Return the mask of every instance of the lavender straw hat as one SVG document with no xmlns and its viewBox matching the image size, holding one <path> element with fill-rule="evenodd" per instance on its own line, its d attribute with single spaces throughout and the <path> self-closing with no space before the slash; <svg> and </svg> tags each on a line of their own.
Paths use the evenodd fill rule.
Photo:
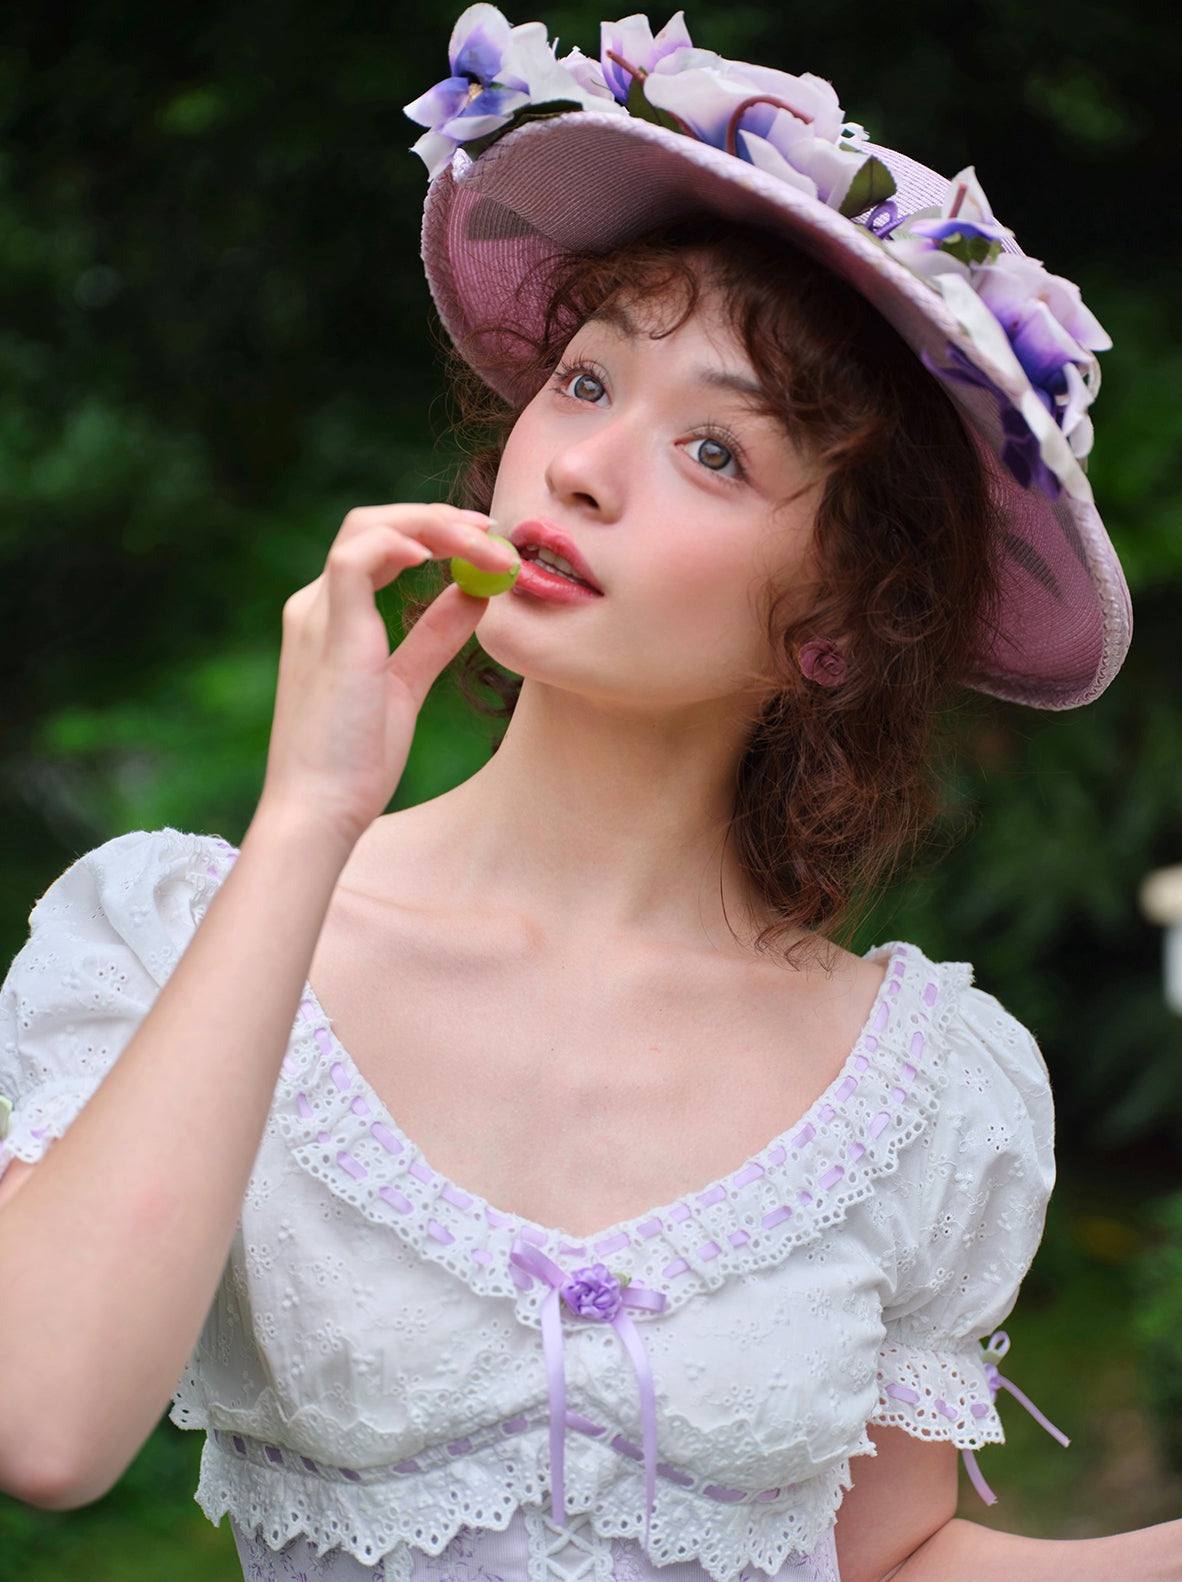
<svg viewBox="0 0 1182 1582">
<path fill-rule="evenodd" d="M 907 157 L 869 142 L 863 130 L 845 119 L 833 88 L 822 79 L 733 62 L 692 46 L 680 12 L 655 36 L 642 15 L 603 25 L 599 61 L 573 51 L 558 59 L 540 22 L 512 27 L 494 5 L 476 4 L 462 14 L 451 36 L 450 75 L 406 109 L 427 131 L 415 145 L 431 175 L 422 236 L 427 278 L 444 325 L 460 353 L 499 392 L 515 403 L 531 397 L 520 340 L 497 326 L 531 334 L 542 326 L 546 264 L 569 251 L 604 252 L 668 221 L 691 216 L 751 224 L 789 239 L 849 282 L 891 323 L 948 391 L 978 444 L 1005 516 L 1001 611 L 995 628 L 981 634 L 976 687 L 999 697 L 1054 710 L 1092 701 L 1114 677 L 1130 645 L 1131 613 L 1127 587 L 1082 468 L 1093 436 L 1088 411 L 1100 383 L 1096 356 L 1111 343 L 1070 282 L 1045 271 L 995 218 L 971 168 L 947 180 Z"/>
</svg>

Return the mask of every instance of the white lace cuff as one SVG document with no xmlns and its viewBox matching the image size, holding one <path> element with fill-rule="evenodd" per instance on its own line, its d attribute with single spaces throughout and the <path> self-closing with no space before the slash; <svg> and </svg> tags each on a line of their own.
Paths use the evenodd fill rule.
<svg viewBox="0 0 1182 1582">
<path fill-rule="evenodd" d="M 878 1375 L 879 1403 L 871 1419 L 872 1424 L 902 1428 L 914 1437 L 932 1441 L 950 1441 L 960 1449 L 974 1449 L 990 1443 L 1004 1443 L 1004 1433 L 987 1378 L 982 1349 L 975 1341 L 951 1343 L 947 1349 L 932 1349 L 890 1338 L 880 1352 Z"/>
<path fill-rule="evenodd" d="M 14 1102 L 12 1097 L 0 1093 L 0 1177 L 13 1160 L 37 1163 L 52 1143 L 62 1137 L 92 1096 L 92 1084 L 83 1081 L 63 1080 L 47 1085 L 30 1098 Z"/>
</svg>

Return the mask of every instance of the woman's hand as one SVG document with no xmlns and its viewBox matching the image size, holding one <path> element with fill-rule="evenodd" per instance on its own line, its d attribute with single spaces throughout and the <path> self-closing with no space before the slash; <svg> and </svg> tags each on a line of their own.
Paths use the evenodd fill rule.
<svg viewBox="0 0 1182 1582">
<path fill-rule="evenodd" d="M 323 573 L 285 604 L 277 697 L 260 811 L 295 813 L 301 822 L 320 821 L 351 846 L 389 803 L 406 762 L 419 709 L 432 682 L 471 635 L 487 603 L 450 586 L 436 598 L 393 654 L 374 595 L 403 571 L 431 559 L 459 555 L 487 571 L 506 571 L 516 559 L 511 549 L 487 537 L 488 517 L 442 504 L 363 507 L 349 512 L 330 550 Z"/>
</svg>

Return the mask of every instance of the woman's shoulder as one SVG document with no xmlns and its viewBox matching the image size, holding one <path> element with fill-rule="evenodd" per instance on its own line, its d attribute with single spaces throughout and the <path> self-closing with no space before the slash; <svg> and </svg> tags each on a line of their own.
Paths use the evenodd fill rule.
<svg viewBox="0 0 1182 1582">
<path fill-rule="evenodd" d="M 923 1068 L 932 1098 L 932 1125 L 928 1148 L 920 1153 L 942 1152 L 960 1159 L 962 1166 L 989 1164 L 992 1169 L 1019 1160 L 1049 1186 L 1053 1178 L 1054 1109 L 1049 1072 L 1034 1033 L 986 989 L 974 983 L 973 967 L 963 962 L 933 962 L 914 944 L 894 943 L 869 953 L 869 959 L 885 959 L 888 968 L 882 998 L 891 999 L 894 982 L 900 984 L 897 1035 L 907 1043 L 911 1069 Z"/>
<path fill-rule="evenodd" d="M 219 838 L 165 829 L 124 834 L 79 856 L 48 888 L 31 911 L 29 938 L 15 956 L 0 988 L 0 1128 L 0 1173 L 13 1158 L 32 1164 L 65 1131 L 114 1063 L 188 944 L 207 905 L 233 859 L 234 849 Z"/>
<path fill-rule="evenodd" d="M 48 887 L 33 907 L 29 919 L 31 937 L 74 939 L 80 945 L 96 944 L 113 935 L 140 949 L 146 961 L 162 954 L 168 958 L 186 942 L 236 856 L 235 848 L 219 836 L 184 832 L 167 827 L 151 831 L 137 831 L 119 835 L 79 855 Z"/>
<path fill-rule="evenodd" d="M 182 831 L 166 826 L 157 829 L 133 831 L 114 836 L 76 856 L 50 885 L 34 907 L 34 914 L 52 907 L 73 891 L 101 891 L 108 887 L 131 888 L 141 881 L 151 882 L 164 877 L 219 873 L 237 856 L 236 849 L 219 835 Z"/>
<path fill-rule="evenodd" d="M 972 964 L 961 961 L 934 961 L 915 943 L 895 941 L 869 950 L 862 959 L 884 971 L 877 1005 L 904 995 L 909 1003 L 908 1017 L 925 1042 L 934 1038 L 944 1052 L 978 1058 L 1018 1077 L 1036 1077 L 1046 1083 L 1046 1067 L 1033 1032 L 985 988 L 977 984 Z"/>
</svg>

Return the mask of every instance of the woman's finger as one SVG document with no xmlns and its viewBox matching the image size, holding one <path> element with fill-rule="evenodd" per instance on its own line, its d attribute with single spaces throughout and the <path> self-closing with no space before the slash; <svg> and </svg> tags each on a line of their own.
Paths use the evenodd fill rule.
<svg viewBox="0 0 1182 1582">
<path fill-rule="evenodd" d="M 417 712 L 435 679 L 473 633 L 487 606 L 488 600 L 473 598 L 453 585 L 444 589 L 422 614 L 389 660 L 388 669 L 391 678 L 400 682 L 408 689 Z"/>
<path fill-rule="evenodd" d="M 448 558 L 459 555 L 490 571 L 508 570 L 514 557 L 512 552 L 488 536 L 493 525 L 487 515 L 437 503 L 429 505 L 393 505 L 356 508 L 345 517 L 333 547 L 346 545 L 374 530 L 386 530 L 422 545 L 435 558 Z"/>
<path fill-rule="evenodd" d="M 326 560 L 322 583 L 328 641 L 333 642 L 345 640 L 364 629 L 359 623 L 378 619 L 374 599 L 375 592 L 391 582 L 404 571 L 431 558 L 429 549 L 414 539 L 406 537 L 387 526 L 375 524 L 347 540 L 334 542 Z"/>
<path fill-rule="evenodd" d="M 365 611 L 373 607 L 373 593 L 392 582 L 403 571 L 441 553 L 449 556 L 460 554 L 490 571 L 508 571 L 516 558 L 513 550 L 489 540 L 485 534 L 460 523 L 433 523 L 416 537 L 408 536 L 383 520 L 372 521 L 348 539 L 335 541 L 326 562 L 324 585 L 327 602 L 328 639 L 342 639 L 358 630 Z"/>
</svg>

